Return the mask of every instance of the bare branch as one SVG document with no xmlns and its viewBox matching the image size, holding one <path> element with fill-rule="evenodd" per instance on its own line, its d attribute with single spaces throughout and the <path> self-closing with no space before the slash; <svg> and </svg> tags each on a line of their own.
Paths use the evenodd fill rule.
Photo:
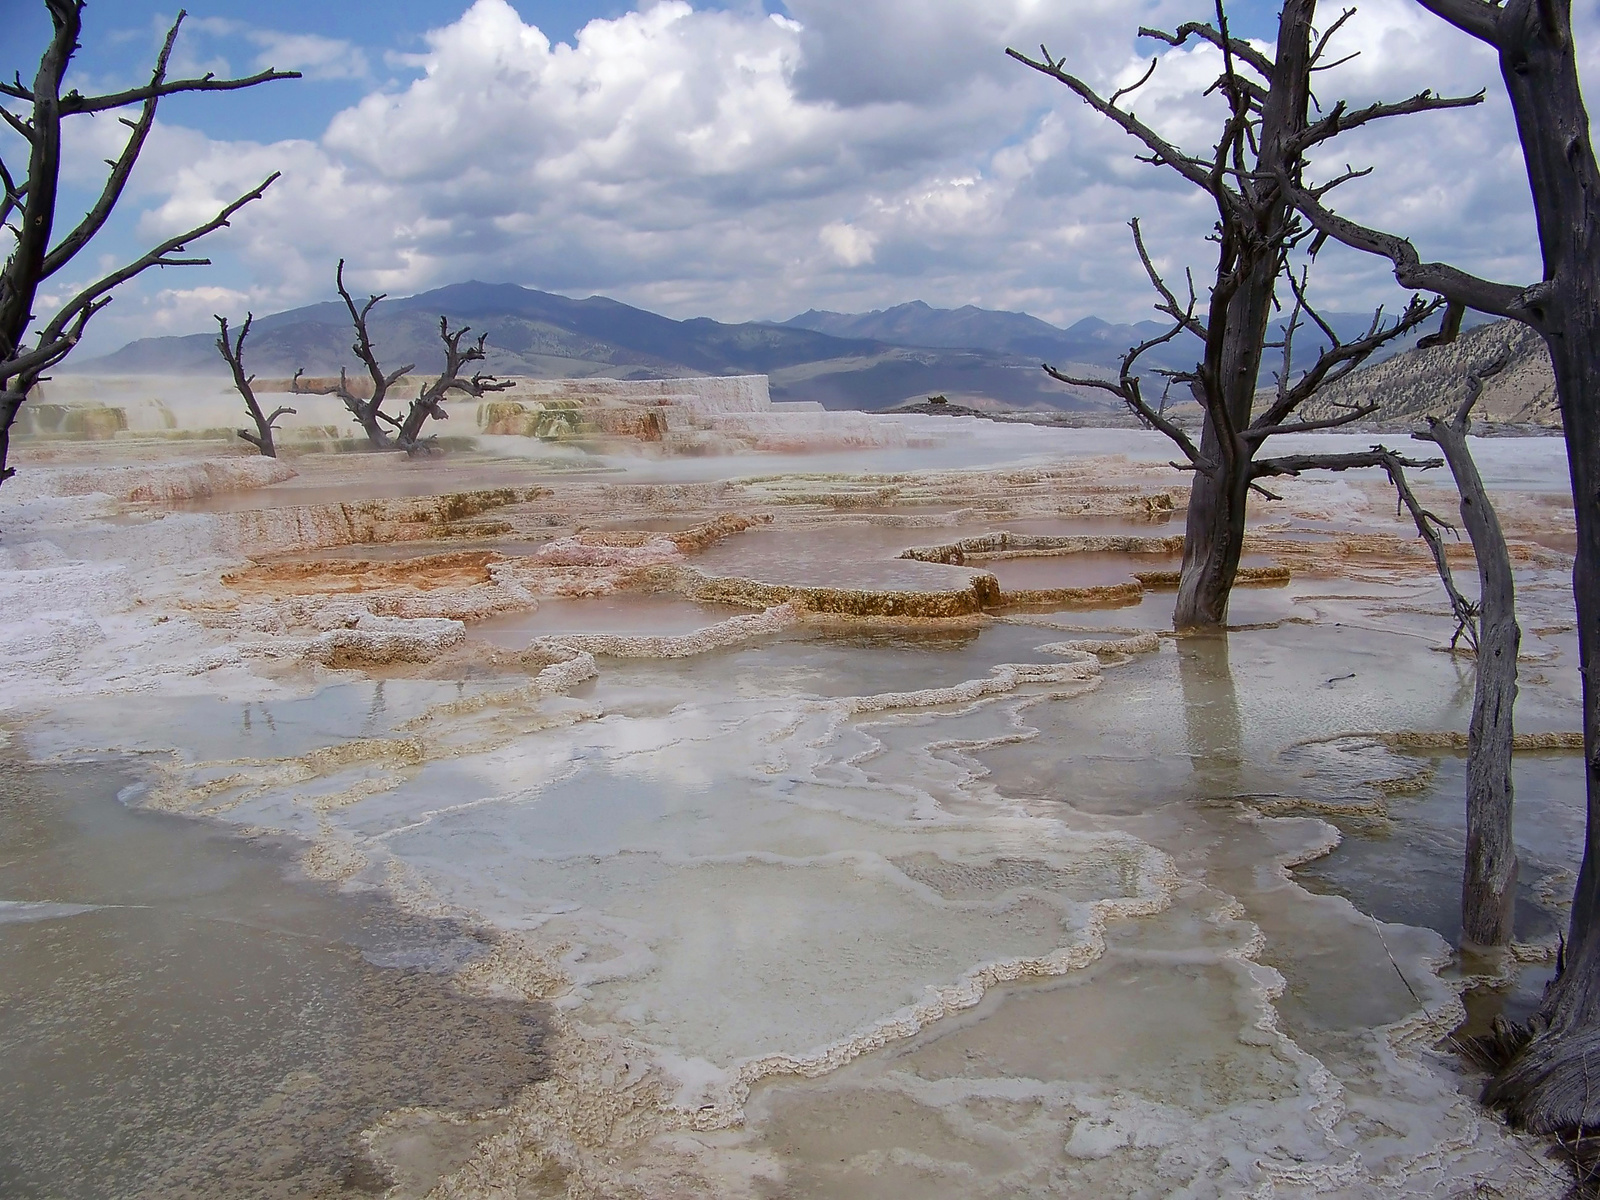
<svg viewBox="0 0 1600 1200">
<path fill-rule="evenodd" d="M 1146 427 L 1162 432 L 1182 450 L 1192 464 L 1198 462 L 1199 454 L 1192 441 L 1183 430 L 1144 400 L 1136 377 L 1130 377 L 1125 366 L 1123 377 L 1115 382 L 1087 377 L 1070 376 L 1044 363 L 1043 368 L 1050 377 L 1064 384 L 1094 388 L 1108 392 L 1122 401 Z M 1125 362 L 1162 341 L 1165 337 L 1134 348 L 1125 358 Z"/>
<path fill-rule="evenodd" d="M 1036 61 L 1013 49 L 1007 49 L 1007 55 L 1029 67 L 1064 84 L 1094 109 L 1113 121 L 1151 150 L 1155 165 L 1169 165 L 1193 183 L 1210 191 L 1213 184 L 1208 172 L 1195 160 L 1167 141 L 1129 112 L 1116 106 L 1100 96 L 1085 82 L 1065 72 L 1058 61 L 1051 59 L 1042 46 L 1043 61 Z"/>
<path fill-rule="evenodd" d="M 1197 335 L 1203 340 L 1207 337 L 1206 326 L 1195 317 L 1196 297 L 1192 276 L 1188 276 L 1189 297 L 1187 304 L 1181 304 L 1155 267 L 1144 242 L 1139 218 L 1133 218 L 1129 223 L 1141 262 L 1152 285 L 1162 297 L 1163 304 L 1156 307 L 1179 323 L 1181 327 Z M 1161 343 L 1153 341 L 1146 349 Z M 1165 342 L 1173 334 L 1160 339 Z"/>
<path fill-rule="evenodd" d="M 1485 381 L 1503 371 L 1509 363 L 1509 355 L 1502 353 L 1487 365 L 1468 374 L 1467 381 L 1467 393 L 1464 399 L 1450 419 L 1449 423 L 1463 438 L 1466 434 L 1470 424 L 1470 414 L 1481 395 Z M 1437 419 L 1431 419 L 1430 425 L 1434 424 Z"/>
<path fill-rule="evenodd" d="M 1297 280 L 1291 272 L 1286 277 L 1296 297 L 1296 311 L 1305 311 L 1312 317 L 1330 343 L 1330 348 L 1319 355 L 1317 362 L 1291 387 L 1280 383 L 1278 400 L 1252 423 L 1244 436 L 1259 441 L 1277 431 L 1285 431 L 1282 423 L 1320 388 L 1345 377 L 1360 366 L 1387 343 L 1410 332 L 1440 308 L 1442 302 L 1437 300 L 1425 303 L 1415 296 L 1401 317 L 1388 327 L 1382 326 L 1382 307 L 1376 310 L 1366 334 L 1355 341 L 1343 343 L 1330 324 L 1304 299 L 1304 280 Z M 1328 421 L 1300 424 L 1295 429 L 1332 428 L 1358 419 L 1368 413 L 1351 413 Z"/>
<path fill-rule="evenodd" d="M 163 71 L 147 85 L 117 93 L 87 97 L 73 91 L 60 98 L 60 112 L 63 116 L 97 112 L 157 100 L 164 96 L 185 92 L 237 90 L 276 80 L 301 78 L 301 72 L 268 69 L 251 76 L 218 80 L 211 72 L 197 78 L 169 81 L 165 80 Z M 32 104 L 36 102 L 36 93 L 17 82 L 0 81 L 0 94 Z M 163 64 L 187 14 L 180 10 L 166 37 Z"/>
<path fill-rule="evenodd" d="M 275 172 L 258 186 L 230 203 L 215 217 L 201 225 L 169 239 L 132 262 L 102 278 L 73 297 L 56 315 L 40 334 L 41 345 L 59 341 L 70 327 L 81 333 L 82 323 L 105 303 L 107 294 L 118 285 L 154 266 L 183 265 L 206 265 L 209 259 L 170 257 L 175 252 L 183 250 L 186 244 L 218 229 L 229 226 L 231 217 L 245 205 L 259 199 L 281 173 Z M 13 362 L 0 363 L 0 382 L 22 374 Z M 77 340 L 75 334 L 71 339 L 73 345 Z"/>
<path fill-rule="evenodd" d="M 1144 73 L 1136 82 L 1114 92 L 1108 102 L 1114 106 L 1120 98 L 1141 88 L 1153 75 L 1159 62 L 1159 58 L 1153 57 L 1148 69 Z"/>
<path fill-rule="evenodd" d="M 1420 350 L 1453 343 L 1459 335 L 1466 307 L 1458 301 L 1449 301 L 1447 305 L 1440 328 L 1436 333 L 1419 338 L 1417 345 Z"/>
<path fill-rule="evenodd" d="M 1499 19 L 1503 10 L 1499 4 L 1478 0 L 1417 0 L 1420 5 L 1437 16 L 1476 38 L 1498 47 L 1500 43 Z"/>
<path fill-rule="evenodd" d="M 21 205 L 26 191 L 26 184 L 19 190 L 5 163 L 0 159 L 0 188 L 4 189 L 0 196 L 0 226 L 4 225 L 14 210 Z"/>
<path fill-rule="evenodd" d="M 1383 450 L 1384 458 L 1383 465 L 1397 493 L 1398 502 L 1407 509 L 1420 536 L 1427 545 L 1457 621 L 1457 628 L 1451 640 L 1452 650 L 1464 633 L 1472 650 L 1477 651 L 1479 642 L 1478 623 L 1478 606 L 1466 598 L 1456 586 L 1439 530 L 1448 529 L 1455 533 L 1455 527 L 1423 507 L 1410 487 L 1404 469 L 1410 462 L 1387 450 Z"/>
<path fill-rule="evenodd" d="M 1430 292 L 1479 311 L 1518 319 L 1538 329 L 1543 329 L 1542 299 L 1548 289 L 1543 283 L 1524 288 L 1488 281 L 1442 263 L 1423 263 L 1411 242 L 1403 237 L 1361 226 L 1324 208 L 1313 193 L 1297 186 L 1286 178 L 1280 181 L 1292 203 L 1318 230 L 1351 247 L 1390 259 L 1396 280 L 1407 289 Z"/>
<path fill-rule="evenodd" d="M 1286 455 L 1273 458 L 1255 460 L 1251 466 L 1251 479 L 1265 477 L 1297 476 L 1309 470 L 1326 470 L 1340 472 L 1353 469 L 1374 468 L 1388 469 L 1387 464 L 1392 458 L 1402 466 L 1417 469 L 1431 469 L 1443 465 L 1443 459 L 1412 460 L 1404 458 L 1380 445 L 1366 451 L 1343 453 Z"/>
<path fill-rule="evenodd" d="M 1458 97 L 1437 96 L 1430 90 L 1425 90 L 1403 101 L 1373 104 L 1354 112 L 1349 111 L 1344 101 L 1340 101 L 1323 119 L 1310 126 L 1295 142 L 1297 150 L 1302 151 L 1332 138 L 1339 134 L 1385 118 L 1416 114 L 1429 111 L 1470 107 L 1483 103 L 1486 93 L 1482 90 L 1473 95 Z"/>
<path fill-rule="evenodd" d="M 1309 58 L 1310 69 L 1315 70 L 1321 62 L 1322 58 L 1331 42 L 1338 32 L 1356 13 L 1356 9 L 1347 7 L 1318 38 Z"/>
<path fill-rule="evenodd" d="M 27 142 L 32 143 L 35 139 L 33 126 L 0 104 L 0 116 L 10 128 Z"/>
<path fill-rule="evenodd" d="M 1375 402 L 1367 404 L 1347 407 L 1341 414 L 1333 417 L 1293 422 L 1279 425 L 1271 431 L 1272 435 L 1313 432 L 1339 428 L 1372 415 L 1378 411 L 1380 406 Z"/>
<path fill-rule="evenodd" d="M 1209 25 L 1198 22 L 1191 22 L 1180 25 L 1174 34 L 1147 27 L 1139 27 L 1138 36 L 1161 41 L 1175 48 L 1181 48 L 1192 37 L 1206 41 L 1219 49 L 1223 47 L 1223 34 Z M 1270 77 L 1274 68 L 1272 60 L 1258 50 L 1245 39 L 1230 39 L 1230 49 L 1232 53 L 1245 61 L 1264 77 Z"/>
<path fill-rule="evenodd" d="M 73 258 L 104 224 L 110 215 L 125 186 L 153 125 L 159 97 L 159 88 L 165 78 L 168 62 L 184 16 L 181 10 L 166 35 L 152 72 L 151 93 L 145 100 L 138 120 L 129 124 L 132 132 L 122 152 L 112 164 L 112 170 L 99 198 L 76 228 L 45 257 L 40 278 L 48 278 Z M 76 93 L 70 93 L 63 101 L 63 113 L 67 101 Z"/>
</svg>

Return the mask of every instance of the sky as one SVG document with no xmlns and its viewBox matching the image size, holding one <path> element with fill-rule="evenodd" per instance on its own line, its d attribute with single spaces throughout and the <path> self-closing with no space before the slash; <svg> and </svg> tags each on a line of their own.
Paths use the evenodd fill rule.
<svg viewBox="0 0 1600 1200">
<path fill-rule="evenodd" d="M 199 243 L 214 265 L 149 272 L 96 318 L 83 352 L 106 351 L 135 337 L 203 331 L 214 313 L 272 312 L 333 297 L 334 264 L 343 256 L 352 288 L 403 295 L 470 278 L 578 295 L 603 294 L 677 317 L 779 321 L 811 307 L 857 312 L 912 301 L 1027 311 L 1062 325 L 1090 315 L 1117 321 L 1149 317 L 1151 297 L 1125 224 L 1136 215 L 1163 271 L 1210 277 L 1211 202 L 1172 173 L 1134 160 L 1138 146 L 1060 85 L 1005 57 L 1007 46 L 1034 52 L 1041 42 L 1103 91 L 1134 81 L 1158 57 L 1154 77 L 1128 102 L 1142 118 L 1194 150 L 1215 140 L 1217 55 L 1207 48 L 1171 49 L 1134 36 L 1140 24 L 1168 28 L 1213 14 L 1204 0 L 670 0 L 633 5 L 602 0 L 278 0 L 191 0 L 172 73 L 248 74 L 269 66 L 303 71 L 304 79 L 168 100 L 114 221 L 44 296 L 47 304 L 162 238 L 201 222 L 274 170 L 283 177 L 227 229 Z M 1537 278 L 1537 247 L 1524 171 L 1494 57 L 1408 0 L 1363 0 L 1338 43 L 1354 59 L 1318 76 L 1319 103 L 1487 90 L 1487 102 L 1472 109 L 1402 119 L 1338 140 L 1320 172 L 1371 166 L 1374 174 L 1338 192 L 1340 210 L 1413 237 L 1423 254 L 1514 282 Z M 84 92 L 127 87 L 146 76 L 175 9 L 150 0 L 90 0 L 70 82 Z M 1382 264 L 1339 248 L 1320 256 L 1312 288 L 1324 307 L 1343 311 L 1404 302 Z M 62 223 L 86 206 L 126 132 L 112 113 L 69 123 Z M 31 79 L 49 30 L 41 0 L 0 0 L 0 70 Z M 1236 33 L 1270 40 L 1277 6 L 1252 0 L 1229 7 Z M 1585 72 L 1600 56 L 1600 0 L 1574 3 Z M 20 167 L 20 140 L 0 130 L 0 157 Z"/>
</svg>

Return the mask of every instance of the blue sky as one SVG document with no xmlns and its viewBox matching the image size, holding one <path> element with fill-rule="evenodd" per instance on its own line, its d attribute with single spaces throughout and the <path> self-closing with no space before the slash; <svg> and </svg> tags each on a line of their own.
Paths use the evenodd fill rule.
<svg viewBox="0 0 1600 1200">
<path fill-rule="evenodd" d="M 475 276 L 579 295 L 602 293 L 679 317 L 779 319 L 810 307 L 858 310 L 908 301 L 1021 309 L 1064 324 L 1091 313 L 1118 320 L 1146 316 L 1149 301 L 1124 225 L 1137 214 L 1165 267 L 1208 269 L 1207 203 L 1164 174 L 1133 162 L 1131 144 L 1059 86 L 1003 58 L 1005 46 L 1047 43 L 1077 71 L 1110 88 L 1140 73 L 1155 47 L 1134 40 L 1136 26 L 1210 17 L 1211 5 L 1172 0 L 798 0 L 711 5 L 680 0 L 643 4 L 483 0 L 320 3 L 195 0 L 178 49 L 179 70 L 248 73 L 266 64 L 304 69 L 307 78 L 238 93 L 170 99 L 128 196 L 82 270 L 109 264 L 204 217 L 273 169 L 284 179 L 204 249 L 216 265 L 142 279 L 100 317 L 87 350 L 109 348 L 135 335 L 203 329 L 212 311 L 272 311 L 330 297 L 333 263 L 343 254 L 357 286 L 403 294 Z M 1407 0 L 1365 0 L 1346 40 L 1362 57 L 1324 79 L 1322 93 L 1364 98 L 1490 87 L 1491 103 L 1466 114 L 1434 115 L 1339 146 L 1340 155 L 1376 166 L 1383 184 L 1350 189 L 1347 209 L 1420 237 L 1425 251 L 1515 279 L 1536 268 L 1525 182 L 1492 58 Z M 91 0 L 76 72 L 83 89 L 126 86 L 144 76 L 175 9 L 142 0 Z M 1168 51 L 1138 111 L 1194 147 L 1212 137 L 1204 91 L 1216 69 L 1203 52 Z M 1400 300 L 1378 265 L 1333 254 L 1319 281 L 1329 308 Z M 39 0 L 0 0 L 7 35 L 0 67 L 31 77 L 48 25 Z M 86 123 L 69 146 L 69 200 L 85 200 L 119 131 Z M 1270 38 L 1277 6 L 1255 2 L 1230 6 L 1236 31 Z M 1595 0 L 1577 6 L 1586 53 L 1594 50 Z"/>
</svg>

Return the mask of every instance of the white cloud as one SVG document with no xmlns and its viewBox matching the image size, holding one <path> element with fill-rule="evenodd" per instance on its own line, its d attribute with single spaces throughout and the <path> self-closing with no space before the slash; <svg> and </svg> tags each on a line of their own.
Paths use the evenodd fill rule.
<svg viewBox="0 0 1600 1200">
<path fill-rule="evenodd" d="M 873 234 L 844 223 L 832 223 L 822 227 L 819 233 L 819 239 L 841 265 L 848 267 L 856 267 L 873 261 L 876 238 Z"/>
<path fill-rule="evenodd" d="M 209 62 L 201 59 L 207 39 L 238 38 L 257 49 L 251 63 L 252 72 L 273 68 L 286 71 L 295 70 L 312 79 L 366 79 L 371 75 L 367 53 L 349 41 L 306 32 L 284 32 L 228 18 L 202 17 L 185 23 L 186 36 L 179 41 L 174 58 L 175 66 L 189 67 L 205 62 L 205 69 L 221 75 L 232 74 L 226 62 L 213 47 Z M 203 74 L 198 70 L 189 69 L 173 72 L 185 75 Z"/>
<path fill-rule="evenodd" d="M 254 145 L 162 126 L 135 183 L 151 202 L 140 231 L 154 237 L 196 222 L 276 168 L 285 177 L 206 251 L 220 261 L 216 286 L 245 291 L 257 312 L 328 296 L 334 260 L 344 255 L 359 286 L 401 293 L 475 276 L 582 294 L 600 291 L 680 316 L 781 317 L 808 307 L 877 307 L 909 299 L 1026 308 L 1050 319 L 1145 316 L 1150 299 L 1125 224 L 1140 215 L 1153 251 L 1173 272 L 1213 267 L 1210 201 L 1166 172 L 1135 161 L 1136 144 L 1058 85 L 1003 57 L 1004 46 L 1046 43 L 1100 88 L 1124 85 L 1143 73 L 1152 46 L 1132 41 L 1133 27 L 1194 15 L 1171 1 L 1088 0 L 1068 13 L 1033 0 L 790 0 L 791 17 L 704 10 L 673 0 L 585 26 L 571 44 L 553 43 L 503 0 L 478 0 L 407 60 L 410 83 L 373 91 L 331 120 L 321 140 Z M 1411 118 L 1339 142 L 1336 161 L 1374 165 L 1375 175 L 1340 192 L 1349 212 L 1415 235 L 1425 252 L 1517 279 L 1537 269 L 1525 180 L 1493 58 L 1407 0 L 1371 0 L 1343 35 L 1361 57 L 1319 78 L 1319 97 L 1395 98 L 1421 89 L 1491 92 L 1479 109 Z M 1199 150 L 1215 140 L 1217 55 L 1204 48 L 1166 51 L 1155 77 L 1129 101 L 1142 118 Z M 1380 263 L 1329 253 L 1321 275 L 1333 308 L 1357 307 L 1394 291 Z M 364 64 L 359 49 L 312 37 L 270 48 L 276 63 Z M 1580 33 L 1593 43 L 1592 12 Z"/>
<path fill-rule="evenodd" d="M 346 40 L 329 38 L 311 34 L 294 34 L 262 29 L 250 29 L 245 32 L 246 38 L 260 49 L 253 62 L 256 71 L 274 68 L 281 70 L 298 70 L 311 79 L 366 79 L 370 74 L 367 57 L 363 51 Z"/>
</svg>

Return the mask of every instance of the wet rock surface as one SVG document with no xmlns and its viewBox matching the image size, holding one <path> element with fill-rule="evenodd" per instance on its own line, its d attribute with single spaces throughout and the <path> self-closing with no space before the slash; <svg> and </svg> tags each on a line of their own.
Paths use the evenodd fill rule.
<svg viewBox="0 0 1600 1200">
<path fill-rule="evenodd" d="M 487 955 L 491 945 L 467 926 L 406 915 L 375 896 L 340 896 L 319 885 L 286 879 L 294 859 L 287 847 L 180 818 L 126 808 L 116 794 L 136 782 L 131 764 L 112 760 L 41 768 L 6 761 L 0 776 L 0 1194 L 12 1197 L 317 1197 L 379 1195 L 391 1184 L 394 1168 L 368 1154 L 360 1133 L 390 1110 L 415 1106 L 464 1119 L 502 1105 L 545 1072 L 546 1018 L 536 1005 L 464 995 L 450 972 Z M 442 1170 L 489 1129 L 478 1126 L 473 1138 L 435 1163 Z"/>
</svg>

